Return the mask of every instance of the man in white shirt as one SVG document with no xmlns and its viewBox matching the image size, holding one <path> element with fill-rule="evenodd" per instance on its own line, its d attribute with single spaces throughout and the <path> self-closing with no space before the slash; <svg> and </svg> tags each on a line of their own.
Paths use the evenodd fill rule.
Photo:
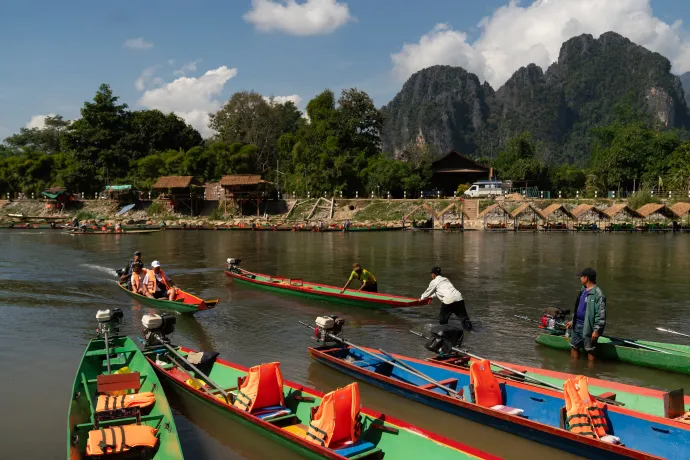
<svg viewBox="0 0 690 460">
<path fill-rule="evenodd" d="M 431 271 L 432 280 L 427 289 L 422 295 L 420 299 L 422 301 L 430 297 L 436 297 L 442 302 L 439 315 L 439 324 L 447 324 L 453 313 L 460 318 L 464 329 L 468 331 L 472 331 L 472 324 L 468 316 L 464 300 L 461 294 L 452 284 L 448 279 L 441 275 L 441 267 L 433 267 Z"/>
</svg>

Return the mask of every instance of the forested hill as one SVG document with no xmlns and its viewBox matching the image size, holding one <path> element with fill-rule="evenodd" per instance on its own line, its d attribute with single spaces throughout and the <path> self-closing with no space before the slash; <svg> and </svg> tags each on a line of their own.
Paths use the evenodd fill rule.
<svg viewBox="0 0 690 460">
<path fill-rule="evenodd" d="M 609 31 L 596 39 L 586 34 L 570 39 L 562 45 L 558 60 L 545 71 L 533 64 L 518 70 L 502 87 L 495 91 L 486 83 L 482 84 L 477 76 L 457 67 L 436 66 L 424 69 L 412 75 L 392 101 L 382 109 L 386 118 L 382 138 L 384 150 L 399 154 L 409 149 L 422 138 L 427 145 L 435 144 L 441 152 L 452 149 L 482 157 L 494 157 L 509 139 L 525 131 L 531 132 L 538 145 L 538 155 L 548 163 L 569 163 L 585 165 L 591 153 L 591 129 L 625 117 L 643 117 L 647 123 L 663 128 L 689 128 L 690 120 L 680 78 L 672 74 L 669 60 L 634 43 L 618 34 Z"/>
<path fill-rule="evenodd" d="M 684 90 L 685 94 L 685 99 L 689 107 L 690 105 L 690 72 L 687 72 L 680 76 L 680 80 Z"/>
</svg>

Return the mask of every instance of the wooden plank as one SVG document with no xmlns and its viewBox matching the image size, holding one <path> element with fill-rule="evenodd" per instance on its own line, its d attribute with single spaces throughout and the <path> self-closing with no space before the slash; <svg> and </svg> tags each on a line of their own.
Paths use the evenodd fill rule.
<svg viewBox="0 0 690 460">
<path fill-rule="evenodd" d="M 123 374 L 98 375 L 97 380 L 97 393 L 103 393 L 121 390 L 127 390 L 131 389 L 135 390 L 139 390 L 141 386 L 140 377 L 140 372 L 131 372 L 133 373 Z"/>
<path fill-rule="evenodd" d="M 673 419 L 681 416 L 685 414 L 684 401 L 684 392 L 682 388 L 668 392 L 663 394 L 664 404 L 664 417 Z"/>
<path fill-rule="evenodd" d="M 314 205 L 314 206 L 311 211 L 307 217 L 307 220 L 309 220 L 314 214 L 318 205 L 319 205 L 320 201 L 323 198 L 319 197 Z"/>
<path fill-rule="evenodd" d="M 331 200 L 330 213 L 329 218 L 332 219 L 334 214 L 334 203 L 335 199 L 334 196 Z"/>
</svg>

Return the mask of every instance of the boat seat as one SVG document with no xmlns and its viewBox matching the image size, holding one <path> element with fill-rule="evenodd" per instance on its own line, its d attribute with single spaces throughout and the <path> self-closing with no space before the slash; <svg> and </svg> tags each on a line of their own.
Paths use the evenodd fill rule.
<svg viewBox="0 0 690 460">
<path fill-rule="evenodd" d="M 300 438 L 305 438 L 306 436 L 307 430 L 307 426 L 306 426 L 302 424 L 293 424 L 295 425 L 291 425 L 283 427 L 282 428 L 282 429 Z"/>
<path fill-rule="evenodd" d="M 138 391 L 141 386 L 140 372 L 132 372 L 130 373 L 121 374 L 99 375 L 97 377 L 97 393 L 109 393 L 122 390 L 133 390 Z"/>
<path fill-rule="evenodd" d="M 438 381 L 438 385 L 439 384 L 446 386 L 454 390 L 457 388 L 458 380 L 457 378 L 449 378 L 442 380 Z M 418 388 L 428 390 L 433 390 L 439 387 L 432 383 L 428 383 L 423 385 L 419 385 Z"/>
<path fill-rule="evenodd" d="M 337 446 L 333 448 L 334 452 L 344 457 L 350 458 L 363 453 L 376 449 L 375 445 L 372 443 L 361 439 L 354 443 L 350 442 L 343 446 Z"/>
<path fill-rule="evenodd" d="M 489 408 L 491 409 L 503 413 L 510 415 L 522 415 L 524 412 L 524 410 L 503 405 L 495 405 Z M 462 391 L 463 399 L 468 402 L 476 403 L 474 396 L 474 390 L 472 385 L 463 386 Z M 500 383 L 499 386 L 503 386 L 506 384 Z"/>
</svg>

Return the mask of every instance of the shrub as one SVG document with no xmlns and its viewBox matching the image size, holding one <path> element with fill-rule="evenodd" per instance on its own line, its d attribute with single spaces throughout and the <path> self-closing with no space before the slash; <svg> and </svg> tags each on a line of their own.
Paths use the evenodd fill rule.
<svg viewBox="0 0 690 460">
<path fill-rule="evenodd" d="M 84 221 L 92 219 L 96 219 L 97 217 L 96 215 L 89 211 L 82 210 L 77 213 L 75 217 L 80 221 Z"/>
<path fill-rule="evenodd" d="M 146 212 L 149 217 L 159 215 L 164 213 L 164 208 L 162 203 L 158 202 L 153 202 L 146 210 Z"/>
<path fill-rule="evenodd" d="M 459 197 L 463 196 L 466 191 L 470 188 L 470 184 L 461 184 L 457 187 L 456 194 Z"/>
<path fill-rule="evenodd" d="M 661 203 L 661 200 L 656 196 L 651 194 L 651 192 L 647 190 L 642 190 L 637 192 L 628 199 L 628 206 L 633 209 L 638 209 L 646 204 L 653 203 Z"/>
</svg>

